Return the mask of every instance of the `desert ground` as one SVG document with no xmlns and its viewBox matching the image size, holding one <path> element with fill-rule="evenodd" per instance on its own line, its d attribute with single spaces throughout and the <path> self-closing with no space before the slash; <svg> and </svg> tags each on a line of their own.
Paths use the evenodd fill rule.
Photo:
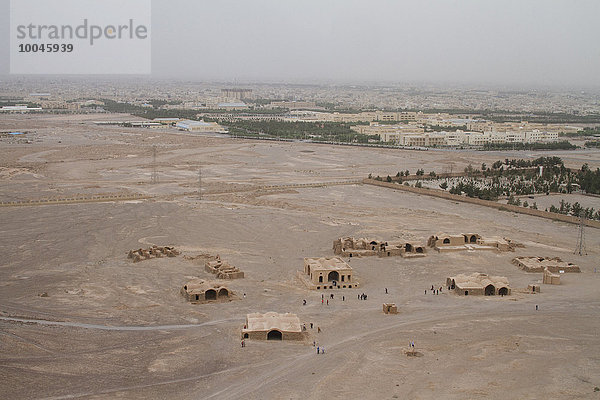
<svg viewBox="0 0 600 400">
<path fill-rule="evenodd" d="M 407 169 L 443 172 L 508 158 L 536 158 L 544 152 L 412 151 L 234 139 L 226 136 L 189 134 L 168 129 L 140 129 L 93 125 L 92 120 L 134 119 L 124 115 L 0 115 L 0 131 L 27 131 L 26 140 L 0 139 L 0 201 L 8 201 L 124 193 L 148 196 L 138 200 L 0 207 L 0 398 L 7 399 L 240 399 L 393 399 L 599 399 L 600 375 L 600 229 L 585 229 L 586 256 L 574 255 L 579 228 L 575 225 L 356 183 L 370 173 L 383 176 Z M 514 252 L 471 251 L 442 253 L 429 249 L 426 257 L 417 259 L 368 257 L 347 259 L 361 285 L 359 289 L 306 290 L 296 276 L 304 257 L 333 256 L 332 241 L 344 236 L 423 242 L 437 232 L 475 232 L 485 236 L 504 236 L 525 245 Z M 231 301 L 192 305 L 184 299 L 179 290 L 191 277 L 212 278 L 196 255 L 217 254 L 245 272 L 245 278 L 225 282 L 236 294 Z M 304 324 L 314 323 L 302 342 L 248 340 L 242 349 L 239 338 L 248 312 L 294 312 Z M 558 257 L 581 266 L 581 272 L 561 275 L 561 285 L 542 285 L 540 294 L 525 293 L 528 284 L 541 282 L 541 274 L 524 273 L 510 262 L 516 256 Z M 445 290 L 446 276 L 477 272 L 508 277 L 513 293 L 509 296 L 458 296 Z M 183 253 L 175 258 L 160 258 L 134 263 L 126 257 L 129 250 L 152 245 L 173 245 Z M 600 150 L 557 152 L 569 167 L 600 167 Z M 400 313 L 387 316 L 381 311 L 383 302 L 396 302 Z M 432 285 L 445 287 L 439 295 L 423 294 Z M 408 342 L 414 341 L 418 357 L 407 357 Z M 591 206 L 600 207 L 600 198 L 585 197 Z M 321 302 L 321 295 L 335 294 L 328 305 Z M 313 341 L 327 349 L 317 356 Z M 356 299 L 364 292 L 369 300 Z M 159 183 L 152 183 L 153 170 Z"/>
</svg>

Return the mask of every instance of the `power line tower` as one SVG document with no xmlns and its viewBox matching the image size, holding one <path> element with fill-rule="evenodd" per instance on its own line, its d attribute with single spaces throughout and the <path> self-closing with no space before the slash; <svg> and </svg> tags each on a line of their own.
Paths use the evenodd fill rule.
<svg viewBox="0 0 600 400">
<path fill-rule="evenodd" d="M 576 254 L 580 256 L 587 255 L 587 253 L 585 247 L 585 216 L 584 211 L 580 211 L 580 219 L 579 230 L 576 248 L 574 252 L 574 254 Z"/>
<path fill-rule="evenodd" d="M 198 171 L 198 196 L 199 200 L 202 200 L 202 189 L 203 191 L 202 184 L 202 175 L 201 166 Z"/>
<path fill-rule="evenodd" d="M 158 182 L 158 175 L 156 157 L 156 146 L 153 146 L 153 154 L 152 169 L 152 173 L 151 180 L 152 184 L 157 184 Z"/>
</svg>

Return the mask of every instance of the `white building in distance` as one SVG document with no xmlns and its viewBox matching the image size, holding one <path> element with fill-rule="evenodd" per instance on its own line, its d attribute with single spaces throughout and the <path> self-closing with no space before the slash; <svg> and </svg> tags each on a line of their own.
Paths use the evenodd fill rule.
<svg viewBox="0 0 600 400">
<path fill-rule="evenodd" d="M 215 122 L 196 121 L 192 120 L 184 120 L 177 122 L 175 126 L 177 129 L 192 132 L 202 132 L 209 133 L 207 132 L 223 133 L 227 132 L 222 126 Z"/>
</svg>

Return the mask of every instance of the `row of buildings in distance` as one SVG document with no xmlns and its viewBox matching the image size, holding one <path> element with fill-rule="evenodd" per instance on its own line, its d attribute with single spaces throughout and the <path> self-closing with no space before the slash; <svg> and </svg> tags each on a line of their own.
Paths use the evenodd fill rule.
<svg viewBox="0 0 600 400">
<path fill-rule="evenodd" d="M 372 122 L 368 125 L 357 125 L 350 128 L 359 133 L 372 136 L 378 136 L 380 141 L 403 146 L 424 146 L 428 147 L 443 146 L 481 146 L 486 144 L 505 143 L 520 143 L 553 142 L 559 141 L 559 133 L 566 133 L 577 132 L 583 128 L 559 124 L 549 124 L 529 123 L 525 121 L 517 123 L 497 123 L 489 121 L 474 120 L 469 122 L 465 121 L 455 122 L 461 125 L 455 125 L 453 129 L 431 132 L 425 132 L 425 126 L 441 126 L 433 123 L 412 122 L 392 125 Z M 464 129 L 455 129 L 458 126 Z"/>
</svg>

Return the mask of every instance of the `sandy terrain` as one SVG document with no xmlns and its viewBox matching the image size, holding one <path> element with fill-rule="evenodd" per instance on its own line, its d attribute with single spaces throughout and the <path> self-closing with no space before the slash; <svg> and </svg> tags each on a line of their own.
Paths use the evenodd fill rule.
<svg viewBox="0 0 600 400">
<path fill-rule="evenodd" d="M 509 157 L 537 157 L 541 153 L 423 152 L 357 148 L 299 143 L 278 143 L 183 135 L 173 131 L 93 126 L 100 116 L 1 116 L 0 129 L 30 130 L 31 144 L 0 143 L 0 201 L 86 194 L 131 192 L 158 195 L 151 200 L 0 208 L 2 254 L 0 290 L 0 399 L 48 398 L 306 399 L 342 398 L 479 399 L 599 399 L 593 388 L 600 386 L 600 280 L 600 229 L 586 228 L 587 257 L 574 256 L 578 226 L 372 186 L 345 185 L 254 191 L 255 186 L 339 181 L 409 169 L 442 170 L 453 164 L 453 170 Z M 512 253 L 479 252 L 435 253 L 420 259 L 364 257 L 350 260 L 362 288 L 337 290 L 329 305 L 321 305 L 321 292 L 305 290 L 294 276 L 306 256 L 332 256 L 332 241 L 341 236 L 421 240 L 438 231 L 506 236 L 526 245 Z M 246 278 L 227 282 L 237 295 L 231 302 L 192 305 L 186 302 L 178 290 L 191 277 L 211 278 L 200 263 L 183 258 L 202 253 L 218 254 L 246 273 Z M 247 312 L 295 312 L 302 322 L 316 324 L 302 343 L 248 341 L 245 349 L 240 347 L 240 332 Z M 485 297 L 423 294 L 432 285 L 443 286 L 448 275 L 476 272 L 507 276 L 514 291 L 510 297 Z M 522 272 L 509 261 L 518 256 L 557 256 L 580 265 L 583 273 L 563 275 L 561 286 L 543 285 L 541 294 L 527 294 L 520 290 L 541 279 L 541 275 Z M 177 246 L 183 255 L 134 263 L 126 259 L 128 250 L 152 244 Z M 569 163 L 600 167 L 600 151 L 559 154 Z M 157 147 L 158 184 L 151 184 L 152 145 Z M 398 315 L 383 315 L 381 303 L 396 302 Z M 415 342 L 419 358 L 405 355 L 410 340 Z M 198 170 L 201 165 L 203 198 L 198 200 Z M 325 355 L 316 355 L 313 340 L 326 348 Z M 358 301 L 356 295 L 367 292 L 368 301 Z"/>
</svg>

